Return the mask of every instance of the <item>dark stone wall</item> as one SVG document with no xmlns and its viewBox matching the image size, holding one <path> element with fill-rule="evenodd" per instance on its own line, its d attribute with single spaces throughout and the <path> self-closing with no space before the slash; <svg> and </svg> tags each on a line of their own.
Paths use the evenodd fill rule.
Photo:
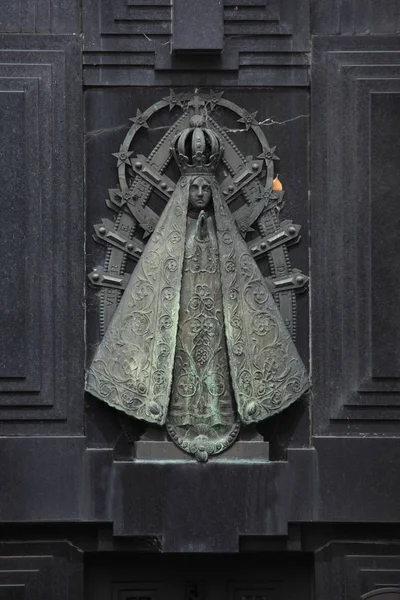
<svg viewBox="0 0 400 600">
<path fill-rule="evenodd" d="M 329 600 L 390 597 L 400 585 L 399 545 L 400 329 L 398 261 L 400 161 L 400 13 L 397 0 L 244 0 L 215 2 L 216 17 L 203 10 L 204 28 L 194 36 L 171 19 L 170 0 L 82 0 L 44 0 L 13 2 L 6 0 L 0 14 L 1 214 L 2 276 L 0 282 L 0 524 L 0 599 L 81 599 L 93 597 L 91 578 L 106 554 L 111 563 L 123 554 L 133 563 L 137 552 L 150 561 L 154 553 L 265 553 L 265 560 L 272 555 L 295 577 L 296 552 L 307 576 L 303 596 Z M 266 136 L 278 147 L 286 193 L 285 217 L 303 225 L 302 241 L 292 252 L 293 263 L 311 276 L 310 292 L 298 301 L 298 347 L 312 374 L 314 394 L 263 425 L 261 432 L 270 445 L 272 462 L 141 463 L 133 461 L 126 421 L 83 393 L 85 353 L 89 359 L 99 338 L 96 293 L 86 285 L 86 272 L 103 259 L 102 249 L 91 241 L 92 225 L 105 215 L 104 197 L 115 184 L 115 163 L 112 157 L 128 126 L 128 118 L 168 93 L 168 89 L 196 89 L 224 91 L 226 97 L 270 120 Z M 84 596 L 84 565 L 90 581 Z M 130 435 L 138 437 L 140 429 L 133 425 Z M 112 598 L 124 598 L 119 587 Z"/>
</svg>

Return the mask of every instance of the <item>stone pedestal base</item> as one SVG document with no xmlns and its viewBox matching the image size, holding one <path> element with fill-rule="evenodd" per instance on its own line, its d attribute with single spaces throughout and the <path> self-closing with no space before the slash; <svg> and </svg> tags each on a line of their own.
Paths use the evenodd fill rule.
<svg viewBox="0 0 400 600">
<path fill-rule="evenodd" d="M 152 441 L 140 440 L 135 443 L 134 452 L 134 458 L 137 460 L 178 460 L 197 461 L 193 456 L 183 451 L 171 441 Z M 269 461 L 269 443 L 262 441 L 237 441 L 232 446 L 222 453 L 210 456 L 209 460 L 215 461 L 232 460 L 258 460 Z"/>
<path fill-rule="evenodd" d="M 134 443 L 134 455 L 135 460 L 173 460 L 196 461 L 195 457 L 182 450 L 170 440 L 165 429 L 152 426 L 148 426 L 141 439 Z M 254 460 L 269 461 L 269 443 L 264 441 L 262 437 L 258 432 L 255 425 L 247 427 L 242 427 L 237 440 L 226 450 L 222 453 L 210 456 L 210 460 L 216 461 L 231 460 Z"/>
</svg>

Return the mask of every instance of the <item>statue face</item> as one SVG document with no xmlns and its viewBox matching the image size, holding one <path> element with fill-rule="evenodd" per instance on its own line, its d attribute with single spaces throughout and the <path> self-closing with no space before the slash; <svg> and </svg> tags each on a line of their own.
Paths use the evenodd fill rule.
<svg viewBox="0 0 400 600">
<path fill-rule="evenodd" d="M 189 193 L 189 200 L 192 206 L 197 207 L 195 208 L 203 209 L 207 206 L 211 199 L 211 189 L 209 181 L 203 177 L 199 176 L 194 180 L 190 186 Z"/>
</svg>

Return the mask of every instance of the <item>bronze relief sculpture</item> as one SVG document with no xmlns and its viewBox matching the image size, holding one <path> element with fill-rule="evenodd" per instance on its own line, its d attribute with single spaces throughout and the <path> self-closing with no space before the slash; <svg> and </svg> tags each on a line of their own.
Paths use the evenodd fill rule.
<svg viewBox="0 0 400 600">
<path fill-rule="evenodd" d="M 124 210 L 151 238 L 140 246 L 131 229 L 125 240 L 125 255 L 130 244 L 140 257 L 106 329 L 87 374 L 86 390 L 103 401 L 133 417 L 166 427 L 172 441 L 202 462 L 229 447 L 237 437 L 240 427 L 266 419 L 287 407 L 309 389 L 310 382 L 291 335 L 274 298 L 274 289 L 261 273 L 255 259 L 255 238 L 248 246 L 244 237 L 254 222 L 261 222 L 259 247 L 280 248 L 291 229 L 299 232 L 293 224 L 277 225 L 271 235 L 266 235 L 269 212 L 276 218 L 281 195 L 272 189 L 274 151 L 266 143 L 258 159 L 244 159 L 226 134 L 209 115 L 209 109 L 223 101 L 221 95 L 183 99 L 170 93 L 181 104 L 185 113 L 164 137 L 159 148 L 164 152 L 162 168 L 153 157 L 132 156 L 128 140 L 117 155 L 120 171 L 125 175 L 117 192 Z M 146 204 L 150 189 L 155 189 L 167 202 L 159 219 Z M 179 165 L 180 177 L 176 184 L 163 173 L 171 158 Z M 242 192 L 246 202 L 233 215 L 228 204 Z M 97 270 L 91 274 L 92 283 L 107 285 L 107 276 Z M 257 127 L 254 116 L 243 111 L 241 120 L 247 128 Z M 147 115 L 138 112 L 133 129 L 146 126 Z M 301 274 L 293 272 L 291 280 L 300 285 Z M 229 171 L 221 182 L 221 166 Z M 266 174 L 266 184 L 262 186 L 261 177 Z M 161 100 L 166 107 L 172 98 Z M 108 289 L 116 291 L 115 281 Z"/>
</svg>

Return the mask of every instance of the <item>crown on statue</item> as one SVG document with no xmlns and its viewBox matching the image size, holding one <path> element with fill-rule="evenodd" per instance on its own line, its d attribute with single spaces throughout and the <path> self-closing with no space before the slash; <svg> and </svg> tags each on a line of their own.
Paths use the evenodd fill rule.
<svg viewBox="0 0 400 600">
<path fill-rule="evenodd" d="M 191 118 L 190 127 L 182 131 L 174 140 L 171 148 L 171 152 L 175 159 L 182 174 L 186 175 L 195 174 L 209 174 L 215 172 L 224 150 L 219 136 L 213 131 L 205 127 L 204 119 L 199 115 L 195 115 Z"/>
</svg>

